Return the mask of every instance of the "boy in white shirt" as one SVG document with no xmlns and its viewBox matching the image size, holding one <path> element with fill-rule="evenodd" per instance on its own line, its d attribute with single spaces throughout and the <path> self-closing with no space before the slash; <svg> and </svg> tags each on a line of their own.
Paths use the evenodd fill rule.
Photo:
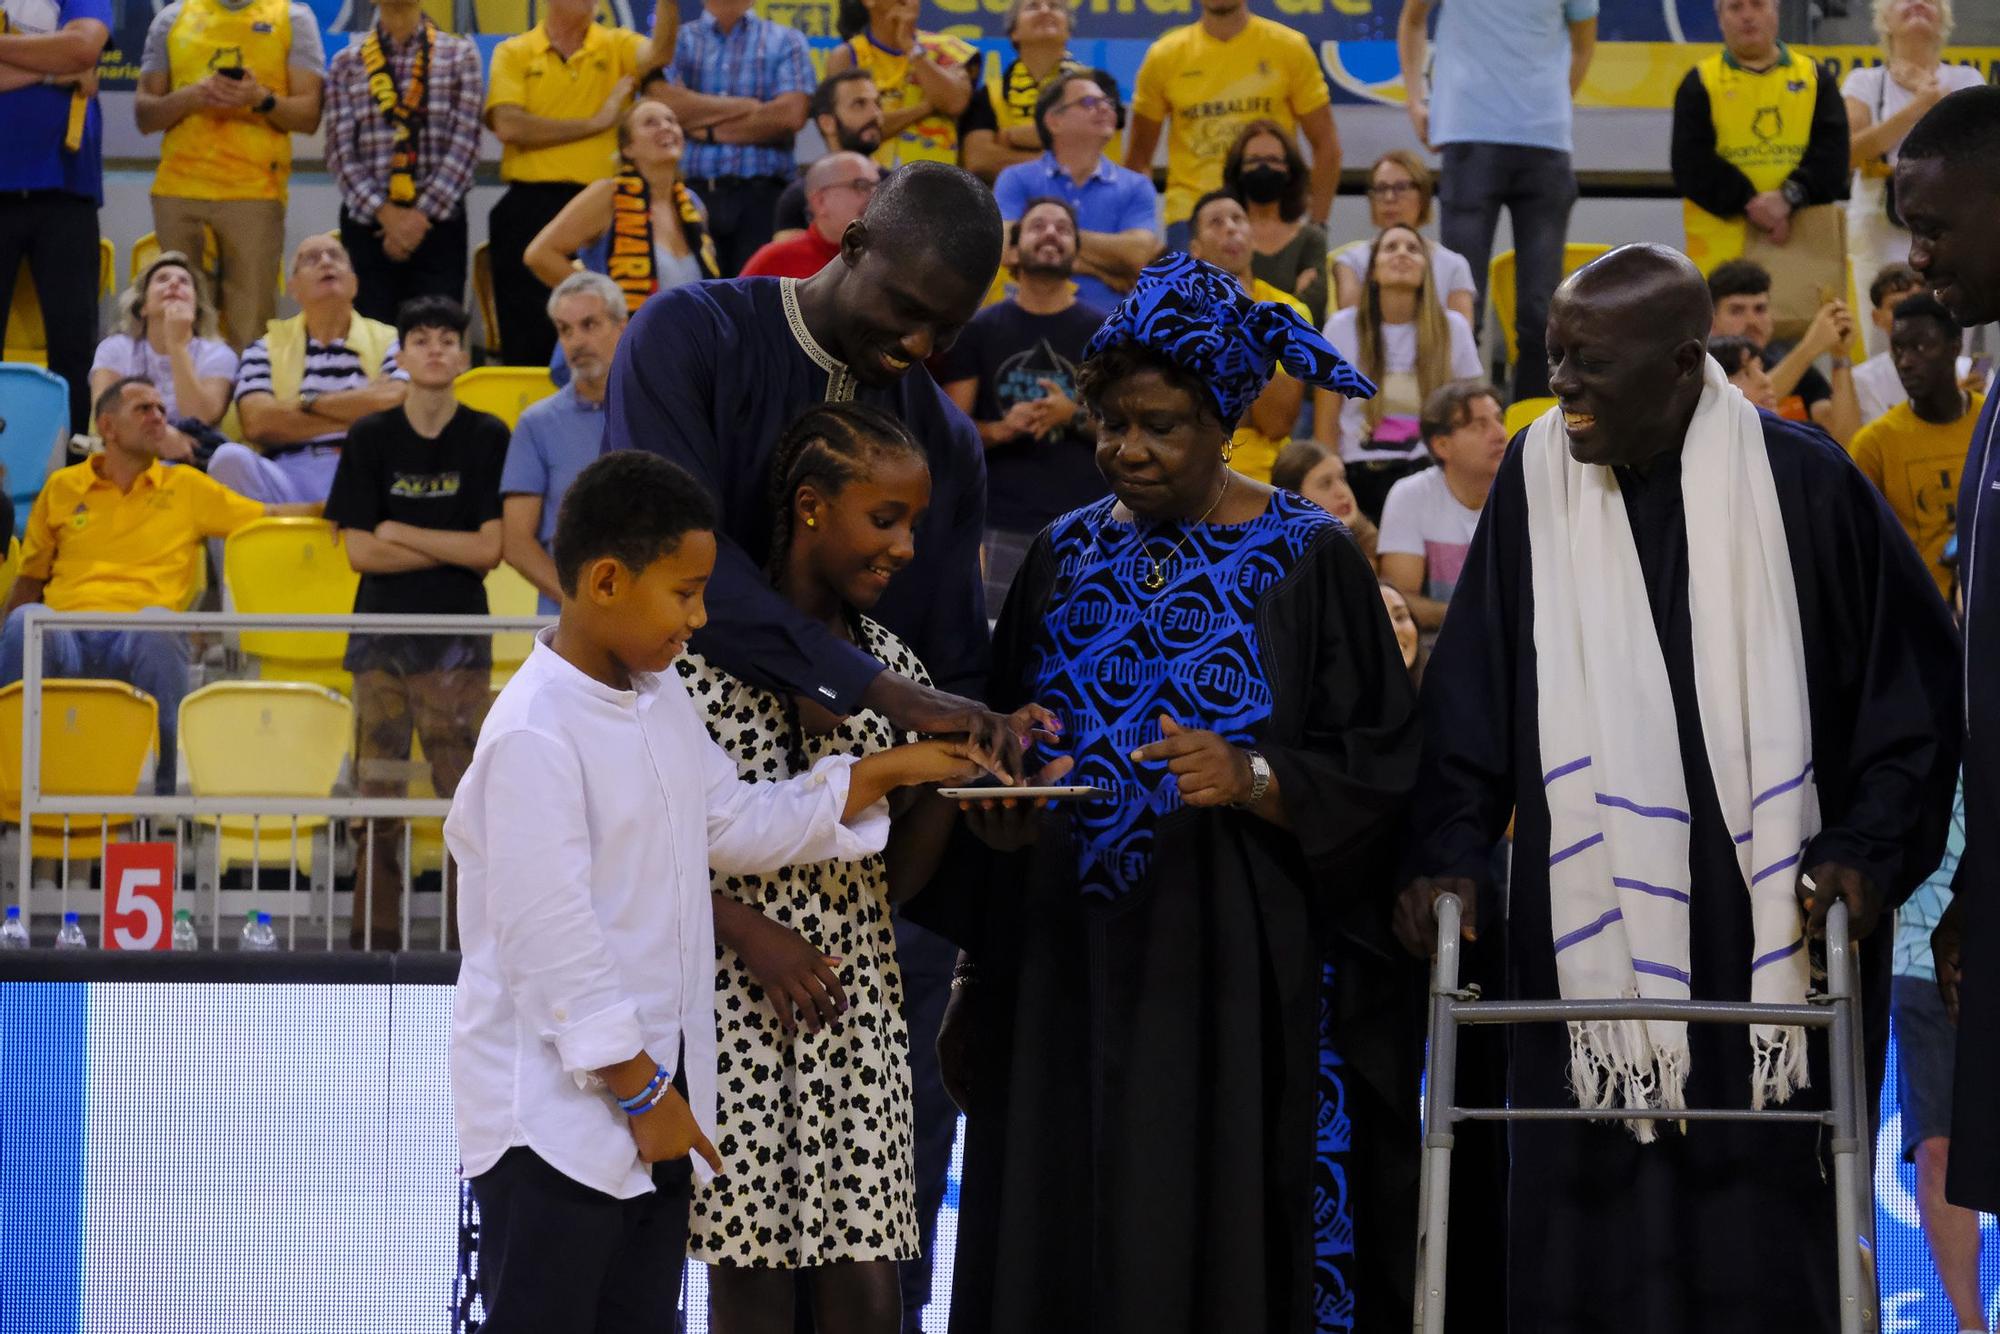
<svg viewBox="0 0 2000 1334">
<path fill-rule="evenodd" d="M 1433 636 L 1441 624 L 1487 497 L 1508 444 L 1504 415 L 1494 388 L 1482 379 L 1459 379 L 1437 387 L 1426 400 L 1421 417 L 1422 436 L 1438 465 L 1395 482 L 1384 503 L 1377 549 L 1381 577 L 1402 592 L 1421 631 Z"/>
<path fill-rule="evenodd" d="M 692 1175 L 721 1169 L 715 1147 L 715 968 L 709 869 L 745 874 L 826 858 L 856 859 L 882 849 L 890 824 L 883 797 L 896 786 L 967 779 L 984 766 L 961 741 L 927 741 L 859 759 L 831 758 L 793 782 L 746 785 L 710 737 L 671 663 L 706 619 L 702 595 L 715 561 L 714 505 L 693 477 L 650 453 L 622 452 L 601 458 L 581 473 L 565 498 L 553 542 L 562 612 L 489 712 L 444 830 L 463 877 L 459 914 L 463 959 L 455 1003 L 452 1078 L 462 1161 L 481 1211 L 480 1287 L 488 1332 L 665 1328 L 678 1305 Z"/>
</svg>

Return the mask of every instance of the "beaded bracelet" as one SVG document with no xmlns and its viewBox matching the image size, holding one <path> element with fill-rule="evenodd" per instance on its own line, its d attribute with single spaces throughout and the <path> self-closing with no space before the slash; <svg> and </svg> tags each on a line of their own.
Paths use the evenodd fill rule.
<svg viewBox="0 0 2000 1334">
<path fill-rule="evenodd" d="M 655 1073 L 643 1089 L 630 1098 L 618 1099 L 617 1106 L 629 1116 L 636 1116 L 649 1108 L 658 1097 L 661 1090 L 669 1084 L 669 1077 L 663 1066 L 656 1066 Z"/>
<path fill-rule="evenodd" d="M 627 1114 L 635 1117 L 650 1111 L 668 1096 L 674 1090 L 671 1081 L 660 1083 L 659 1088 L 643 1106 Z"/>
</svg>

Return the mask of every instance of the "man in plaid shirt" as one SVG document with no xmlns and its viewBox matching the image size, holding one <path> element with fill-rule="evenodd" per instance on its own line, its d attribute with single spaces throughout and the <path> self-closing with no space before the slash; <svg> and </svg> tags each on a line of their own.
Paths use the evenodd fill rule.
<svg viewBox="0 0 2000 1334">
<path fill-rule="evenodd" d="M 672 107 L 689 137 L 680 173 L 704 202 L 721 272 L 732 277 L 771 236 L 776 202 L 794 173 L 793 139 L 807 119 L 810 98 L 817 81 L 803 33 L 752 14 L 752 0 L 707 0 L 703 15 L 680 31 L 674 57 L 647 91 Z"/>
<path fill-rule="evenodd" d="M 479 143 L 484 89 L 480 59 L 471 39 L 445 33 L 423 15 L 420 0 L 377 0 L 377 26 L 332 59 L 326 80 L 325 159 L 342 197 L 340 236 L 351 258 L 359 286 L 354 308 L 368 318 L 391 324 L 404 301 L 429 294 L 464 301 L 467 263 L 466 197 L 471 188 Z M 391 78 L 382 95 L 370 88 L 371 71 L 379 61 Z"/>
</svg>

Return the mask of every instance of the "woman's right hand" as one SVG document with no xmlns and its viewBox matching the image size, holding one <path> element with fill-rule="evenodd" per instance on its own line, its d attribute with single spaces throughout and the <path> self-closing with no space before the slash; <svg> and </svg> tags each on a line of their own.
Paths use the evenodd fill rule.
<svg viewBox="0 0 2000 1334">
<path fill-rule="evenodd" d="M 1014 851 L 1031 845 L 1036 839 L 1035 816 L 1048 802 L 1004 798 L 961 803 L 968 826 L 981 841 L 997 851 Z M 1031 786 L 1046 786 L 1060 783 L 1074 768 L 1074 758 L 1066 755 L 1056 759 L 1028 780 Z"/>
<path fill-rule="evenodd" d="M 192 338 L 196 312 L 193 301 L 171 300 L 165 304 L 162 310 L 162 322 L 169 347 L 180 347 L 188 345 Z"/>
</svg>

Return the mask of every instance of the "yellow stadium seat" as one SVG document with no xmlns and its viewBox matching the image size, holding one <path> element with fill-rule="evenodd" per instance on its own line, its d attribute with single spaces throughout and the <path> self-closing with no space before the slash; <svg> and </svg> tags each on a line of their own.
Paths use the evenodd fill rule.
<svg viewBox="0 0 2000 1334">
<path fill-rule="evenodd" d="M 502 352 L 491 264 L 490 243 L 482 241 L 473 250 L 471 258 L 471 284 L 483 331 L 484 347 L 496 357 Z"/>
<path fill-rule="evenodd" d="M 511 430 L 527 407 L 556 393 L 557 388 L 546 369 L 532 367 L 488 366 L 467 371 L 454 382 L 454 395 L 461 404 L 499 417 Z"/>
<path fill-rule="evenodd" d="M 342 695 L 318 685 L 267 681 L 226 681 L 203 687 L 184 698 L 180 712 L 180 740 L 191 791 L 195 796 L 325 797 L 331 794 L 354 750 L 353 706 Z M 227 816 L 200 820 L 200 828 L 218 840 L 216 869 L 249 864 L 298 866 L 309 875 L 331 863 L 314 852 L 330 822 L 324 816 L 274 817 Z"/>
<path fill-rule="evenodd" d="M 539 592 L 527 579 L 511 566 L 504 562 L 486 575 L 485 584 L 489 614 L 496 616 L 535 616 L 538 610 Z M 497 691 L 504 687 L 533 650 L 534 636 L 530 631 L 494 634 L 492 645 L 493 671 L 493 688 Z"/>
<path fill-rule="evenodd" d="M 1503 336 L 1508 364 L 1513 364 L 1517 356 L 1515 294 L 1516 251 L 1510 249 L 1494 256 L 1489 267 L 1487 298 Z M 1565 246 L 1563 273 L 1565 277 L 1612 249 L 1611 245 L 1592 243 L 1570 243 Z"/>
<path fill-rule="evenodd" d="M 255 521 L 231 535 L 225 543 L 224 577 L 232 608 L 240 612 L 273 613 L 350 614 L 359 577 L 351 567 L 330 522 L 305 518 L 273 518 Z M 241 649 L 257 660 L 261 678 L 311 682 L 351 696 L 352 680 L 341 664 L 347 641 L 346 633 L 254 630 L 241 633 Z"/>
<path fill-rule="evenodd" d="M 5 332 L 4 360 L 41 365 L 47 365 L 47 344 L 41 304 L 25 258 L 17 274 Z M 115 262 L 115 247 L 108 238 L 100 238 L 99 298 L 109 295 L 113 289 Z"/>
<path fill-rule="evenodd" d="M 1556 406 L 1557 400 L 1551 397 L 1539 397 L 1519 400 L 1508 407 L 1505 413 L 1505 428 L 1510 438 L 1517 432 L 1530 424 L 1550 408 Z"/>
<path fill-rule="evenodd" d="M 153 697 L 121 681 L 57 679 L 42 682 L 41 792 L 46 796 L 131 796 L 137 791 L 148 755 L 155 751 L 158 735 L 157 705 Z M 37 815 L 31 837 L 33 857 L 90 860 L 101 855 L 105 833 L 128 832 L 132 816 Z M 17 682 L 0 689 L 0 755 L 21 755 L 24 717 L 24 683 Z M 22 770 L 17 761 L 0 764 L 0 821 L 17 826 L 21 820 Z M 65 848 L 64 821 L 71 830 Z"/>
</svg>

